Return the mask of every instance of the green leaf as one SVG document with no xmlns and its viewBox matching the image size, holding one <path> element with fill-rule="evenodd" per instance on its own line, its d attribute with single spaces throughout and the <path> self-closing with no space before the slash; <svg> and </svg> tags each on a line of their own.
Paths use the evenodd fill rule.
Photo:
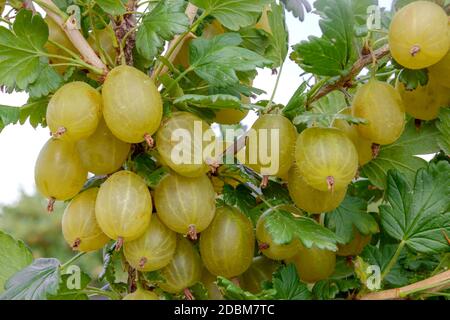
<svg viewBox="0 0 450 320">
<path fill-rule="evenodd" d="M 282 0 L 282 1 L 285 5 L 287 10 L 291 12 L 294 16 L 295 17 L 299 18 L 300 21 L 304 21 L 305 15 L 305 11 L 309 13 L 312 9 L 311 5 L 309 4 L 308 0 Z"/>
<path fill-rule="evenodd" d="M 238 31 L 243 41 L 241 45 L 243 47 L 259 54 L 263 56 L 266 52 L 266 50 L 269 45 L 269 38 L 267 33 L 260 29 L 258 29 L 251 27 L 247 27 L 249 28 L 244 28 Z"/>
<path fill-rule="evenodd" d="M 445 236 L 450 234 L 450 163 L 442 161 L 436 164 L 430 164 L 428 168 L 421 169 L 417 172 L 414 187 L 409 185 L 404 175 L 396 171 L 390 171 L 388 175 L 388 184 L 386 192 L 386 199 L 388 204 L 380 206 L 381 222 L 383 229 L 392 237 L 405 243 L 411 249 L 423 253 L 435 253 L 444 252 L 450 248 Z"/>
<path fill-rule="evenodd" d="M 281 65 L 282 65 L 286 58 L 288 51 L 289 38 L 285 21 L 285 17 L 284 10 L 282 5 L 271 4 L 271 10 L 268 11 L 268 18 L 272 34 L 269 35 L 270 43 L 267 52 L 265 56 L 273 61 L 272 69 Z"/>
<path fill-rule="evenodd" d="M 189 51 L 190 69 L 195 71 L 197 75 L 208 82 L 212 85 L 218 87 L 222 87 L 237 84 L 239 81 L 235 71 L 249 71 L 253 70 L 257 67 L 261 67 L 271 62 L 254 52 L 238 46 L 243 42 L 241 36 L 236 33 L 225 33 L 225 34 L 217 36 L 209 40 L 202 38 L 196 39 L 191 42 Z"/>
<path fill-rule="evenodd" d="M 4 292 L 4 284 L 11 276 L 31 263 L 33 259 L 30 251 L 22 241 L 16 240 L 12 237 L 4 232 L 0 231 L 0 293 Z"/>
<path fill-rule="evenodd" d="M 18 122 L 20 114 L 20 108 L 18 107 L 14 107 L 2 105 L 0 105 L 0 132 L 8 125 L 12 124 L 16 124 Z"/>
<path fill-rule="evenodd" d="M 121 282 L 117 282 L 116 269 L 116 263 L 120 261 L 120 252 L 115 250 L 116 243 L 110 247 L 104 247 L 103 252 L 103 268 L 99 276 L 99 280 L 102 281 L 106 280 L 114 291 L 122 293 L 126 291 L 128 287 L 126 283 Z"/>
<path fill-rule="evenodd" d="M 386 268 L 393 257 L 397 249 L 397 245 L 390 244 L 378 247 L 370 245 L 366 246 L 360 256 L 370 265 L 378 265 L 382 274 Z M 393 285 L 398 286 L 402 286 L 408 284 L 409 282 L 405 271 L 400 264 L 399 261 L 403 259 L 401 254 L 400 258 L 386 276 L 384 280 Z"/>
<path fill-rule="evenodd" d="M 133 167 L 135 172 L 142 177 L 148 186 L 153 188 L 157 186 L 162 179 L 169 173 L 169 169 L 165 167 L 157 167 L 156 162 L 152 159 L 150 155 L 144 153 L 137 156 L 133 161 Z"/>
<path fill-rule="evenodd" d="M 392 169 L 397 170 L 406 176 L 407 180 L 412 183 L 416 174 L 417 170 L 426 166 L 428 162 L 414 155 L 429 154 L 434 153 L 438 151 L 437 140 L 439 133 L 435 126 L 431 123 L 427 123 L 421 126 L 420 130 L 417 130 L 412 119 L 407 125 L 404 132 L 400 138 L 393 144 L 381 147 L 380 151 L 377 157 L 367 164 L 362 169 L 361 174 L 369 179 L 377 187 L 384 189 L 386 185 L 386 176 L 388 171 Z"/>
<path fill-rule="evenodd" d="M 4 85 L 10 90 L 14 89 L 25 90 L 29 85 L 38 80 L 43 67 L 48 64 L 47 58 L 42 58 L 45 54 L 44 46 L 48 38 L 48 29 L 47 25 L 39 14 L 34 14 L 29 10 L 20 10 L 14 22 L 12 31 L 0 25 L 0 85 Z"/>
<path fill-rule="evenodd" d="M 283 210 L 276 210 L 266 217 L 265 226 L 266 229 L 270 234 L 275 244 L 287 244 L 292 242 L 296 238 L 300 240 L 306 248 L 310 248 L 314 246 L 318 248 L 333 251 L 337 250 L 336 244 L 337 238 L 333 232 L 317 223 L 315 220 L 305 217 L 295 217 L 290 213 Z"/>
<path fill-rule="evenodd" d="M 293 119 L 297 116 L 305 112 L 306 108 L 305 109 L 307 99 L 306 92 L 307 86 L 308 88 L 308 84 L 305 80 L 297 89 L 294 94 L 289 101 L 285 108 L 282 109 L 283 114 L 287 117 L 292 120 Z"/>
<path fill-rule="evenodd" d="M 251 293 L 244 290 L 235 284 L 231 281 L 223 277 L 219 276 L 217 279 L 217 285 L 222 293 L 225 299 L 230 300 L 248 300 L 273 299 L 275 292 L 274 290 L 266 290 L 257 295 Z"/>
<path fill-rule="evenodd" d="M 249 189 L 244 186 L 246 185 L 241 184 L 234 188 L 231 185 L 225 184 L 223 188 L 223 201 L 229 206 L 235 206 L 246 215 L 248 216 L 255 226 L 260 215 L 256 214 L 252 209 L 256 206 L 256 200 Z"/>
<path fill-rule="evenodd" d="M 335 299 L 338 294 L 348 293 L 350 290 L 359 288 L 359 282 L 354 278 L 352 279 L 328 279 L 319 281 L 315 283 L 312 289 L 312 293 L 315 299 L 322 300 L 328 300 Z"/>
<path fill-rule="evenodd" d="M 273 287 L 276 291 L 275 299 L 292 300 L 307 300 L 311 299 L 311 295 L 306 284 L 300 281 L 299 277 L 294 264 L 291 263 L 278 269 L 272 276 Z"/>
<path fill-rule="evenodd" d="M 261 14 L 265 5 L 271 2 L 273 0 L 192 0 L 190 2 L 204 10 L 210 15 L 216 18 L 222 25 L 231 30 L 236 31 L 242 28 L 255 24 L 258 18 Z"/>
<path fill-rule="evenodd" d="M 349 243 L 353 238 L 355 228 L 363 235 L 373 234 L 379 232 L 379 228 L 377 223 L 371 215 L 367 213 L 367 204 L 363 199 L 347 196 L 346 197 L 339 207 L 326 215 L 327 225 L 331 230 L 334 230 L 340 241 L 344 244 Z"/>
<path fill-rule="evenodd" d="M 80 274 L 79 283 L 72 277 L 78 277 L 78 275 L 66 274 L 61 276 L 60 286 L 58 291 L 56 295 L 51 295 L 47 298 L 50 300 L 89 300 L 88 296 L 82 292 L 87 286 L 91 282 L 91 278 L 86 273 L 82 272 Z M 76 287 L 79 285 L 78 289 Z"/>
<path fill-rule="evenodd" d="M 195 298 L 195 300 L 208 300 L 208 290 L 207 290 L 202 282 L 197 282 L 197 283 L 189 288 L 191 292 Z"/>
<path fill-rule="evenodd" d="M 428 82 L 428 71 L 425 69 L 417 70 L 403 69 L 400 73 L 398 77 L 399 81 L 403 83 L 407 91 L 408 90 L 414 90 L 419 86 L 425 86 Z"/>
<path fill-rule="evenodd" d="M 175 104 L 183 103 L 187 103 L 192 104 L 198 107 L 217 109 L 240 109 L 246 107 L 242 103 L 240 99 L 234 96 L 225 94 L 209 95 L 210 96 L 191 94 L 181 96 L 174 101 Z M 252 109 L 249 106 L 248 109 Z"/>
<path fill-rule="evenodd" d="M 54 295 L 58 292 L 60 280 L 60 264 L 59 260 L 52 258 L 40 258 L 42 259 L 37 259 L 30 265 L 13 275 L 5 284 L 5 292 L 0 296 L 0 300 L 46 300 L 50 295 Z"/>
<path fill-rule="evenodd" d="M 166 0 L 164 1 L 160 1 L 152 11 L 144 16 L 142 23 L 138 30 L 136 37 L 136 45 L 138 53 L 146 59 L 151 60 L 164 48 L 165 40 L 171 40 L 174 35 L 183 33 L 189 28 L 189 20 L 185 14 L 185 0 Z"/>
<path fill-rule="evenodd" d="M 450 109 L 448 108 L 441 108 L 438 121 L 436 122 L 436 126 L 440 133 L 440 134 L 437 138 L 437 142 L 440 148 L 444 151 L 446 155 L 450 155 Z"/>
<path fill-rule="evenodd" d="M 306 125 L 311 126 L 314 124 L 323 124 L 329 126 L 336 120 L 342 120 L 346 121 L 351 124 L 366 124 L 368 120 L 361 118 L 355 117 L 351 115 L 344 114 L 338 113 L 318 113 L 306 111 L 300 115 L 296 116 L 293 120 L 294 125 L 304 124 L 308 124 Z"/>
<path fill-rule="evenodd" d="M 38 99 L 29 99 L 26 105 L 25 105 L 20 108 L 20 124 L 24 124 L 28 118 L 30 123 L 35 129 L 39 124 L 43 127 L 47 126 L 46 125 L 46 112 L 49 100 L 49 97 Z"/>
<path fill-rule="evenodd" d="M 122 15 L 126 13 L 126 8 L 124 4 L 121 0 L 96 0 L 96 3 L 106 12 L 111 15 L 116 16 Z"/>
<path fill-rule="evenodd" d="M 356 56 L 353 43 L 354 37 L 353 27 L 354 23 L 354 16 L 352 10 L 350 1 L 346 0 L 317 0 L 314 5 L 320 11 L 322 19 L 320 20 L 319 24 L 323 34 L 321 38 L 310 36 L 307 41 L 303 41 L 293 47 L 294 51 L 290 58 L 300 65 L 301 68 L 307 72 L 322 76 L 339 76 L 346 73 L 355 60 Z"/>
<path fill-rule="evenodd" d="M 28 87 L 28 91 L 31 98 L 38 98 L 46 96 L 52 92 L 56 91 L 61 85 L 63 81 L 62 76 L 56 72 L 54 68 L 48 65 L 43 65 L 38 77 L 35 82 L 34 82 Z"/>
</svg>

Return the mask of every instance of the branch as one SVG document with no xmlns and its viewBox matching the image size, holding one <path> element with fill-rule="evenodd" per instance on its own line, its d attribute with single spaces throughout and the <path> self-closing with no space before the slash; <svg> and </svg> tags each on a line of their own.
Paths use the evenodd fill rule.
<svg viewBox="0 0 450 320">
<path fill-rule="evenodd" d="M 80 53 L 84 61 L 85 61 L 91 65 L 99 71 L 105 74 L 108 72 L 108 68 L 101 60 L 77 28 L 77 23 L 74 18 L 69 18 L 66 22 L 61 15 L 57 14 L 60 10 L 51 0 L 40 0 L 38 1 L 34 1 L 38 4 L 46 11 L 47 15 L 51 18 L 60 26 L 74 46 Z"/>
<path fill-rule="evenodd" d="M 424 280 L 399 288 L 386 290 L 378 292 L 370 293 L 360 298 L 362 300 L 381 300 L 396 299 L 403 298 L 411 294 L 421 291 L 428 290 L 428 292 L 443 290 L 450 288 L 450 270 Z"/>
<path fill-rule="evenodd" d="M 331 92 L 338 89 L 348 87 L 349 83 L 363 70 L 363 68 L 380 59 L 388 55 L 390 52 L 389 46 L 387 44 L 381 48 L 373 52 L 368 54 L 361 57 L 355 62 L 350 71 L 347 75 L 341 77 L 334 83 L 323 86 L 307 103 L 310 104 Z"/>
<path fill-rule="evenodd" d="M 119 44 L 120 51 L 117 57 L 117 63 L 125 62 L 128 65 L 134 65 L 133 56 L 133 48 L 135 47 L 136 39 L 136 19 L 134 14 L 130 13 L 131 14 L 125 14 L 123 18 L 119 18 L 114 21 L 114 28 L 115 34 Z M 136 10 L 137 0 L 128 0 L 126 7 L 128 12 L 135 12 Z"/>
</svg>

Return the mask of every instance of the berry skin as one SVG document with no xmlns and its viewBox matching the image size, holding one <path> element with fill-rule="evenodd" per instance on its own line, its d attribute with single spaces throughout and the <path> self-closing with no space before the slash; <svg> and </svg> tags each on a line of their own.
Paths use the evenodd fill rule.
<svg viewBox="0 0 450 320">
<path fill-rule="evenodd" d="M 155 214 L 151 219 L 149 226 L 145 232 L 138 238 L 124 244 L 124 254 L 126 259 L 131 266 L 139 271 L 148 272 L 160 269 L 166 266 L 173 257 L 176 247 L 176 233 L 167 228 L 159 219 Z"/>
<path fill-rule="evenodd" d="M 325 191 L 321 191 L 313 188 L 307 184 L 301 174 L 301 173 L 296 165 L 294 165 L 289 172 L 288 179 L 288 187 L 289 193 L 296 206 L 309 213 L 324 213 L 329 212 L 337 208 L 341 203 L 345 197 L 347 188 L 336 190 L 333 192 Z"/>
<path fill-rule="evenodd" d="M 210 226 L 201 234 L 200 241 L 200 250 L 203 261 L 206 267 L 212 274 L 229 278 L 235 277 L 243 273 L 250 267 L 253 257 L 255 240 L 252 224 L 249 219 L 235 208 L 227 207 L 221 207 L 216 210 L 216 215 Z"/>
<path fill-rule="evenodd" d="M 327 278 L 332 275 L 335 269 L 336 261 L 336 254 L 331 251 L 319 249 L 314 247 L 309 249 L 305 247 L 301 246 L 301 247 L 297 255 L 290 259 L 285 262 L 290 263 L 294 263 L 297 270 L 299 276 L 302 281 L 309 283 L 313 283 Z"/>
<path fill-rule="evenodd" d="M 109 242 L 110 239 L 103 233 L 97 223 L 95 215 L 95 203 L 98 192 L 98 188 L 91 188 L 79 194 L 69 203 L 64 212 L 62 219 L 62 229 L 63 235 L 66 241 L 72 248 L 74 250 L 82 252 L 88 252 L 100 249 Z"/>
<path fill-rule="evenodd" d="M 207 147 L 214 139 L 214 134 L 209 125 L 204 121 L 198 117 L 188 112 L 174 112 L 168 119 L 164 121 L 161 127 L 156 134 L 156 146 L 160 156 L 164 163 L 177 173 L 187 177 L 198 177 L 208 172 L 210 170 L 203 157 L 203 152 Z M 202 138 L 208 133 L 212 139 L 212 141 L 206 141 Z M 174 155 L 180 158 L 175 159 Z"/>
<path fill-rule="evenodd" d="M 249 269 L 239 277 L 239 281 L 241 288 L 252 293 L 256 294 L 262 291 L 262 283 L 265 281 L 272 282 L 272 275 L 280 265 L 280 263 L 269 259 L 263 256 L 259 256 L 254 258 L 252 263 Z"/>
<path fill-rule="evenodd" d="M 101 120 L 95 132 L 90 136 L 77 142 L 77 146 L 83 166 L 91 172 L 97 175 L 104 175 L 112 173 L 118 170 L 126 160 L 130 151 L 131 145 L 116 138 L 111 132 L 104 121 L 105 120 Z"/>
<path fill-rule="evenodd" d="M 446 56 L 442 59 L 436 64 L 430 67 L 429 68 L 429 75 L 433 78 L 441 85 L 447 88 L 448 89 L 450 89 L 450 49 Z M 450 41 L 450 30 L 449 32 L 449 43 Z"/>
<path fill-rule="evenodd" d="M 440 83 L 430 75 L 428 83 L 424 86 L 418 86 L 415 90 L 407 91 L 404 84 L 399 81 L 397 83 L 397 89 L 403 100 L 405 107 L 407 113 L 416 119 L 425 120 L 432 120 L 438 117 L 441 108 L 450 105 L 450 89 L 440 85 Z"/>
<path fill-rule="evenodd" d="M 371 80 L 359 88 L 354 98 L 352 108 L 352 114 L 357 117 L 368 120 L 368 124 L 362 124 L 357 126 L 358 131 L 361 136 L 380 145 L 386 145 L 395 142 L 401 135 L 404 129 L 405 123 L 405 110 L 403 102 L 399 93 L 390 85 L 384 82 L 375 80 Z"/>
<path fill-rule="evenodd" d="M 158 295 L 151 291 L 146 290 L 139 288 L 136 291 L 125 296 L 122 300 L 159 300 L 159 299 Z"/>
<path fill-rule="evenodd" d="M 360 231 L 354 230 L 353 234 L 353 238 L 349 243 L 345 244 L 339 244 L 338 247 L 337 255 L 340 256 L 356 256 L 360 254 L 363 250 L 366 245 L 370 243 L 372 236 L 370 235 L 364 235 L 359 232 Z"/>
<path fill-rule="evenodd" d="M 282 176 L 288 172 L 294 161 L 295 145 L 297 134 L 295 126 L 285 117 L 281 115 L 269 114 L 261 116 L 254 124 L 247 140 L 246 149 L 247 164 L 256 171 L 263 175 L 278 176 Z M 266 161 L 265 158 L 269 159 L 270 156 L 271 161 Z M 274 144 L 271 143 L 274 139 Z"/>
<path fill-rule="evenodd" d="M 46 120 L 53 135 L 63 140 L 74 142 L 88 137 L 94 133 L 101 119 L 102 105 L 101 95 L 95 89 L 83 82 L 76 81 L 66 84 L 56 91 L 49 103 L 46 114 Z"/>
<path fill-rule="evenodd" d="M 397 12 L 392 21 L 389 32 L 389 42 L 391 53 L 395 60 L 403 66 L 409 69 L 422 69 L 433 65 L 440 61 L 447 53 L 449 49 L 448 17 L 443 8 L 434 3 L 426 1 L 417 1 L 407 5 Z"/>
<path fill-rule="evenodd" d="M 130 143 L 139 143 L 145 140 L 149 141 L 160 125 L 163 113 L 161 96 L 152 80 L 147 75 L 133 67 L 122 65 L 111 70 L 108 74 L 104 83 L 102 91 L 103 103 L 104 107 L 103 111 L 105 122 L 114 135 L 121 140 Z"/>
<path fill-rule="evenodd" d="M 132 172 L 123 170 L 116 173 L 109 177 L 101 186 L 98 194 L 95 208 L 97 221 L 103 232 L 111 238 L 118 241 L 119 249 L 123 242 L 131 241 L 141 236 L 147 228 L 150 222 L 152 215 L 152 199 L 147 186 L 143 180 L 139 176 Z"/>
<path fill-rule="evenodd" d="M 195 247 L 186 239 L 178 235 L 178 238 L 176 250 L 172 260 L 166 267 L 161 270 L 161 274 L 165 281 L 159 284 L 160 288 L 169 293 L 178 293 L 200 281 L 202 273 L 202 268 L 203 268 L 201 259 Z"/>
<path fill-rule="evenodd" d="M 194 240 L 198 233 L 206 229 L 209 225 L 214 217 L 215 211 L 215 194 L 213 185 L 206 175 L 195 178 L 189 178 L 178 175 L 173 172 L 162 180 L 156 188 L 155 193 L 155 204 L 158 216 L 165 225 L 174 231 L 184 235 L 188 234 Z"/>
<path fill-rule="evenodd" d="M 333 128 L 321 128 L 313 127 L 305 130 L 298 136 L 295 154 L 296 163 L 306 183 L 315 189 L 326 192 L 326 191 L 333 192 L 345 189 L 355 176 L 358 168 L 358 155 L 355 147 L 351 140 L 340 130 Z"/>
<path fill-rule="evenodd" d="M 67 200 L 75 196 L 81 189 L 86 180 L 88 172 L 82 165 L 75 144 L 63 140 L 51 138 L 42 148 L 38 156 L 35 166 L 35 181 L 37 189 L 45 197 L 63 201 Z"/>
</svg>

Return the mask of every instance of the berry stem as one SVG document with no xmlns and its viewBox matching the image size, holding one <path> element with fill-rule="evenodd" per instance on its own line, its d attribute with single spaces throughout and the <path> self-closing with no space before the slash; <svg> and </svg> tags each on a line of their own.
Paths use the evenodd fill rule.
<svg viewBox="0 0 450 320">
<path fill-rule="evenodd" d="M 190 226 L 189 224 L 188 231 L 188 235 L 191 240 L 197 240 L 198 238 L 195 225 L 191 224 Z"/>
<path fill-rule="evenodd" d="M 327 181 L 328 189 L 329 191 L 333 192 L 334 190 L 335 180 L 333 176 L 327 176 L 326 181 Z"/>
<path fill-rule="evenodd" d="M 260 186 L 263 189 L 267 187 L 269 182 L 269 176 L 267 175 L 263 175 L 262 180 Z"/>
<path fill-rule="evenodd" d="M 51 213 L 54 211 L 54 206 L 56 199 L 52 197 L 48 200 L 47 210 L 50 214 Z"/>
<path fill-rule="evenodd" d="M 185 288 L 184 291 L 185 298 L 188 300 L 195 300 L 195 298 L 189 288 Z"/>
<path fill-rule="evenodd" d="M 115 248 L 115 251 L 120 251 L 123 245 L 124 241 L 125 240 L 121 237 L 118 237 Z"/>
</svg>

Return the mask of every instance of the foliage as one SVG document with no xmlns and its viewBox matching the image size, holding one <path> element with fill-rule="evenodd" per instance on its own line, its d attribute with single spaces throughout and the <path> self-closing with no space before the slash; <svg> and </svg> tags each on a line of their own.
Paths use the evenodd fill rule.
<svg viewBox="0 0 450 320">
<path fill-rule="evenodd" d="M 197 299 L 206 299 L 213 293 L 228 299 L 256 300 L 261 299 L 299 300 L 361 298 L 373 291 L 400 287 L 433 277 L 449 268 L 450 222 L 450 137 L 450 114 L 448 105 L 443 105 L 437 119 L 422 122 L 406 115 L 404 132 L 390 145 L 377 145 L 361 128 L 372 124 L 366 119 L 346 112 L 360 86 L 373 78 L 394 85 L 401 81 L 409 91 L 425 85 L 431 76 L 427 69 L 408 70 L 391 57 L 386 36 L 395 10 L 415 0 L 396 1 L 390 10 L 380 9 L 380 25 L 366 23 L 378 18 L 368 9 L 378 5 L 377 0 L 315 0 L 313 14 L 318 15 L 321 37 L 312 36 L 290 47 L 289 32 L 303 32 L 301 22 L 313 9 L 307 0 L 180 0 L 154 1 L 94 0 L 88 2 L 55 0 L 52 9 L 38 1 L 28 1 L 39 9 L 35 13 L 18 1 L 6 1 L 13 9 L 0 13 L 0 88 L 8 93 L 26 92 L 28 102 L 19 108 L 0 104 L 0 131 L 10 124 L 28 124 L 46 127 L 47 105 L 60 87 L 74 81 L 86 82 L 104 96 L 103 84 L 116 66 L 128 64 L 140 70 L 143 83 L 155 88 L 150 100 L 162 98 L 153 107 L 162 114 L 161 126 L 177 111 L 189 112 L 202 119 L 207 127 L 216 122 L 227 123 L 213 126 L 218 137 L 225 138 L 226 129 L 248 129 L 239 123 L 247 112 L 260 115 L 276 114 L 286 116 L 299 135 L 309 127 L 330 128 L 342 123 L 341 130 L 353 143 L 359 157 L 369 157 L 359 169 L 349 175 L 346 195 L 331 212 L 303 212 L 289 193 L 291 174 L 267 177 L 258 166 L 246 163 L 245 136 L 234 136 L 232 155 L 221 150 L 215 159 L 203 159 L 201 173 L 207 175 L 216 193 L 216 207 L 229 206 L 244 214 L 256 228 L 263 213 L 265 234 L 276 249 L 295 248 L 295 252 L 267 274 L 260 272 L 259 292 L 240 287 L 235 280 L 219 276 L 207 281 L 197 273 L 188 275 L 192 268 L 184 268 L 187 286 L 178 292 L 164 292 L 164 275 L 176 271 L 177 263 L 150 272 L 132 268 L 120 247 L 130 242 L 119 235 L 98 252 L 74 254 L 61 235 L 61 214 L 67 203 L 55 203 L 53 215 L 44 214 L 45 200 L 41 196 L 22 194 L 19 202 L 0 208 L 0 299 L 25 299 L 82 300 L 96 298 L 121 299 L 138 287 L 148 289 L 166 299 L 183 299 L 191 293 Z M 128 155 L 117 170 L 128 170 L 137 174 L 145 192 L 152 196 L 167 174 L 195 175 L 182 170 L 161 157 L 163 147 L 172 145 L 145 127 L 140 142 L 133 142 Z M 292 83 L 293 94 L 285 106 L 276 101 L 281 76 L 287 67 L 288 58 L 302 69 L 298 83 Z M 130 113 L 130 119 L 118 119 L 119 125 L 137 127 L 142 114 L 133 114 L 132 105 L 141 101 L 135 85 L 125 81 L 121 85 L 133 94 L 122 107 Z M 264 67 L 272 70 L 275 86 L 270 93 L 254 87 L 256 74 Z M 353 256 L 341 257 L 343 246 L 355 245 L 355 232 L 371 236 L 371 242 Z M 448 282 L 407 293 L 413 298 L 429 298 L 425 290 L 440 288 L 432 294 L 439 299 L 448 299 Z M 305 183 L 304 187 L 324 201 L 335 195 L 335 173 L 325 174 L 329 190 L 317 190 Z M 320 169 L 315 174 L 320 177 L 334 159 L 326 158 L 319 142 L 315 154 L 308 154 Z M 304 283 L 304 272 L 334 267 L 313 284 Z M 102 176 L 89 176 L 82 190 L 102 186 L 112 172 Z M 193 256 L 199 251 L 195 223 L 188 223 L 186 232 L 193 244 Z M 190 199 L 190 189 L 172 193 L 181 206 Z M 264 254 L 266 243 L 257 238 L 255 257 Z M 241 247 L 223 255 L 238 265 L 245 262 L 232 260 Z M 66 127 L 62 126 L 52 137 L 63 140 Z M 286 23 L 289 14 L 298 18 L 294 27 Z M 105 123 L 115 138 L 115 131 L 105 112 Z M 140 263 L 145 266 L 151 253 L 143 252 Z M 128 188 L 123 187 L 123 202 L 131 199 Z M 154 208 L 159 204 L 149 200 L 146 206 Z M 430 163 L 422 155 L 436 155 Z M 220 163 L 229 156 L 235 163 Z M 79 280 L 74 288 L 71 282 L 75 276 Z M 288 146 L 289 151 L 295 154 L 295 146 Z M 44 20 L 44 11 L 53 13 Z M 299 260 L 308 267 L 303 272 Z M 284 162 L 290 155 L 279 155 Z M 121 211 L 124 222 L 128 215 Z M 258 148 L 273 149 L 272 145 Z"/>
</svg>

